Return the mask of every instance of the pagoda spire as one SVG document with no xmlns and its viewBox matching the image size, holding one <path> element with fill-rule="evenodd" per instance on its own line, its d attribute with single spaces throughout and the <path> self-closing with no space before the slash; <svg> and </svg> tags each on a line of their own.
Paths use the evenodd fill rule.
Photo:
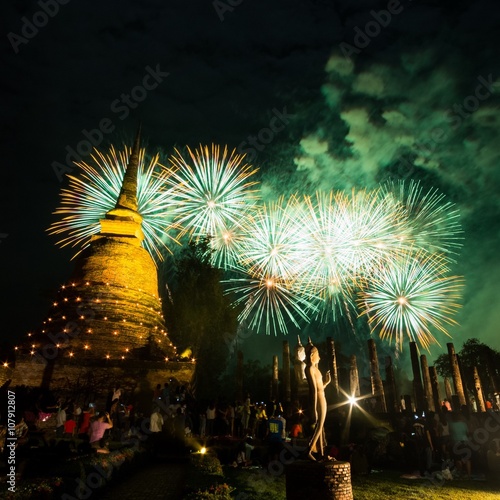
<svg viewBox="0 0 500 500">
<path fill-rule="evenodd" d="M 138 211 L 137 195 L 137 182 L 139 165 L 141 132 L 141 125 L 139 125 L 136 135 L 130 158 L 124 176 L 121 189 L 115 208 L 123 208 L 132 210 L 136 212 Z"/>
<path fill-rule="evenodd" d="M 103 237 L 116 238 L 129 243 L 140 246 L 144 238 L 144 234 L 142 228 L 142 217 L 138 211 L 137 192 L 138 184 L 137 180 L 140 160 L 140 145 L 141 127 L 139 126 L 134 143 L 129 161 L 124 176 L 120 193 L 117 201 L 115 207 L 107 212 L 104 218 L 100 220 L 101 231 L 92 237 L 93 240 L 99 239 Z"/>
</svg>

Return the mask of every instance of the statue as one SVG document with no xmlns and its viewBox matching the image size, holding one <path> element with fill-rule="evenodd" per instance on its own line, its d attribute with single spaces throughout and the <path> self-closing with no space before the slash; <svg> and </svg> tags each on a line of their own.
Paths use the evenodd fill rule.
<svg viewBox="0 0 500 500">
<path fill-rule="evenodd" d="M 305 370 L 306 365 L 304 361 L 306 357 L 306 352 L 304 347 L 301 343 L 300 336 L 298 336 L 298 343 L 295 349 L 294 370 L 297 387 L 299 387 L 303 384 L 306 379 Z"/>
<path fill-rule="evenodd" d="M 312 343 L 310 337 L 306 350 L 306 364 L 305 373 L 309 386 L 309 393 L 311 405 L 311 413 L 314 418 L 314 432 L 309 443 L 308 456 L 311 460 L 316 460 L 314 453 L 318 454 L 320 458 L 325 458 L 325 451 L 326 441 L 324 431 L 324 426 L 327 409 L 327 404 L 324 390 L 331 380 L 330 371 L 327 371 L 325 381 L 323 381 L 323 377 L 319 369 L 319 364 L 320 358 L 318 349 Z"/>
</svg>

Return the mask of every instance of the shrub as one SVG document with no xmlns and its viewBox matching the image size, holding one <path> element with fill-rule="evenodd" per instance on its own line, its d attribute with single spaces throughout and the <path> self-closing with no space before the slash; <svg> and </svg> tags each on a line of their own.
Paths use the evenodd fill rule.
<svg viewBox="0 0 500 500">
<path fill-rule="evenodd" d="M 223 472 L 221 464 L 217 457 L 213 455 L 208 454 L 193 453 L 191 456 L 191 464 L 202 473 L 207 474 L 214 475 L 218 475 L 222 476 Z"/>
<path fill-rule="evenodd" d="M 210 486 L 207 490 L 199 490 L 188 495 L 187 498 L 190 499 L 195 499 L 218 500 L 231 500 L 231 494 L 235 489 L 225 483 Z"/>
</svg>

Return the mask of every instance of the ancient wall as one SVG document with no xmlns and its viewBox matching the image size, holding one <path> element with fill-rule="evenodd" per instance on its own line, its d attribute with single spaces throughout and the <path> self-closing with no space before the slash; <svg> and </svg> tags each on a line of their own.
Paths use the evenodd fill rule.
<svg viewBox="0 0 500 500">
<path fill-rule="evenodd" d="M 52 365 L 34 361 L 23 361 L 17 363 L 15 369 L 9 368 L 0 372 L 4 379 L 2 383 L 6 380 L 11 379 L 10 388 L 23 385 L 33 387 L 45 387 L 64 397 L 80 397 L 83 402 L 104 400 L 110 389 L 119 385 L 135 402 L 147 410 L 152 400 L 153 391 L 157 384 L 171 383 L 173 387 L 180 385 L 189 386 L 194 374 L 195 364 L 191 362 L 172 362 L 164 363 L 143 361 L 139 362 L 108 363 L 94 362 L 86 365 L 76 362 L 67 363 L 61 362 Z"/>
</svg>

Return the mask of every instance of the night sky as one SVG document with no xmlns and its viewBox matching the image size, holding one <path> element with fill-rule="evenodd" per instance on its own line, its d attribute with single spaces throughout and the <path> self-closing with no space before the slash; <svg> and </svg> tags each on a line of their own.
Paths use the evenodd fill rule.
<svg viewBox="0 0 500 500">
<path fill-rule="evenodd" d="M 84 151 L 88 133 L 101 148 L 131 140 L 140 120 L 149 152 L 173 153 L 173 148 L 214 142 L 241 150 L 261 169 L 262 192 L 266 200 L 297 191 L 312 193 L 317 189 L 373 188 L 388 178 L 420 180 L 425 187 L 438 187 L 460 210 L 465 239 L 454 270 L 466 279 L 462 311 L 456 317 L 461 326 L 449 330 L 458 349 L 467 338 L 476 337 L 500 350 L 500 270 L 498 252 L 500 241 L 500 45 L 498 41 L 500 10 L 497 0 L 466 1 L 274 0 L 170 0 L 88 2 L 43 0 L 36 2 L 20 1 L 3 7 L 1 61 L 2 124 L 0 250 L 2 269 L 2 338 L 17 340 L 44 319 L 53 293 L 70 276 L 72 250 L 61 250 L 46 232 L 58 204 L 60 189 L 67 185 L 63 172 L 78 169 L 66 161 L 69 149 Z M 264 143 L 250 144 L 277 115 L 285 125 Z M 272 341 L 261 336 L 250 339 L 260 352 Z"/>
</svg>

